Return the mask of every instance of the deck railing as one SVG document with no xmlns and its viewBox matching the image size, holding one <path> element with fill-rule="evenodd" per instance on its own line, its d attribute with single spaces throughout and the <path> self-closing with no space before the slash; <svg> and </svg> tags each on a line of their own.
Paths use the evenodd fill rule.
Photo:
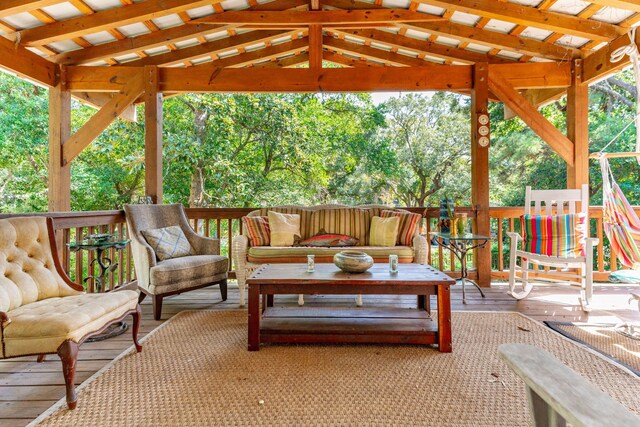
<svg viewBox="0 0 640 427">
<path fill-rule="evenodd" d="M 72 280 L 78 283 L 86 283 L 87 292 L 96 292 L 94 280 L 85 278 L 97 274 L 98 265 L 94 262 L 95 252 L 71 252 L 66 244 L 73 241 L 79 241 L 88 234 L 99 233 L 109 233 L 116 234 L 121 238 L 128 238 L 124 211 L 107 211 L 78 212 L 66 213 L 40 213 L 27 215 L 48 216 L 54 218 L 54 225 L 60 234 L 62 243 L 61 252 L 62 261 Z M 192 226 L 198 233 L 210 237 L 218 237 L 221 242 L 221 253 L 232 259 L 232 239 L 242 232 L 241 218 L 256 208 L 187 208 L 186 212 Z M 519 218 L 523 211 L 523 207 L 492 207 L 490 213 L 492 234 L 496 237 L 492 242 L 492 279 L 505 280 L 508 274 L 509 252 L 509 241 L 506 231 L 520 231 Z M 603 233 L 602 208 L 594 206 L 590 208 L 591 236 L 598 237 L 600 242 L 595 249 L 594 259 L 595 280 L 600 281 L 606 280 L 610 272 L 618 269 L 616 254 L 611 251 Z M 128 247 L 121 251 L 111 250 L 109 255 L 118 265 L 103 289 L 110 290 L 135 280 L 132 252 Z M 459 264 L 448 250 L 442 250 L 436 245 L 429 245 L 428 257 L 430 264 L 455 277 L 459 270 Z M 423 235 L 436 230 L 439 213 L 439 208 L 404 208 L 413 212 L 422 214 L 424 218 L 421 228 Z M 476 217 L 473 208 L 459 207 L 456 212 L 467 212 L 470 218 Z M 472 270 L 474 264 L 474 257 L 471 253 L 467 262 Z M 230 263 L 230 275 L 234 275 L 234 266 Z M 2 214 L 0 218 L 20 215 Z M 475 271 L 471 270 L 470 277 L 476 277 Z M 635 207 L 636 212 L 640 213 L 640 207 Z"/>
</svg>

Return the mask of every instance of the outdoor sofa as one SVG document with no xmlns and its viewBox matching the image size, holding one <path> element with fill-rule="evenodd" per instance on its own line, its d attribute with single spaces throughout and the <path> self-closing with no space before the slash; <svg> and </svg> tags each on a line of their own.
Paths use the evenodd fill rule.
<svg viewBox="0 0 640 427">
<path fill-rule="evenodd" d="M 268 244 L 257 246 L 251 245 L 247 227 L 243 227 L 242 234 L 233 239 L 233 257 L 238 285 L 240 290 L 240 306 L 244 306 L 246 281 L 253 270 L 266 263 L 307 263 L 307 255 L 315 255 L 315 263 L 331 263 L 335 254 L 346 249 L 350 249 L 362 251 L 370 255 L 376 263 L 387 263 L 391 254 L 398 255 L 399 263 L 410 263 L 427 264 L 427 239 L 419 233 L 421 216 L 403 210 L 381 205 L 346 206 L 342 205 L 320 205 L 315 207 L 292 206 L 280 206 L 255 210 L 249 213 L 247 217 L 267 217 L 269 211 L 300 215 L 300 239 L 305 240 L 322 232 L 349 235 L 358 239 L 357 245 L 352 247 L 315 247 L 291 245 L 287 246 L 272 246 Z M 384 215 L 382 211 L 392 211 L 399 215 L 413 216 L 414 220 L 419 219 L 412 234 L 403 236 L 400 229 L 396 243 L 392 246 L 371 246 L 369 232 L 373 217 Z M 243 226 L 247 220 L 243 218 Z"/>
</svg>

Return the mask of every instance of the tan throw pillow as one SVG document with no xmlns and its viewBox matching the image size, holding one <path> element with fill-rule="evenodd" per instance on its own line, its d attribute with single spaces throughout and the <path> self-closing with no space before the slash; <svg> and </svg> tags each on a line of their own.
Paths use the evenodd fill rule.
<svg viewBox="0 0 640 427">
<path fill-rule="evenodd" d="M 142 234 L 153 249 L 156 255 L 159 260 L 164 260 L 186 256 L 195 254 L 188 240 L 180 227 L 178 225 L 157 229 L 141 230 Z"/>
<path fill-rule="evenodd" d="M 270 246 L 292 246 L 297 238 L 300 239 L 300 215 L 296 214 L 285 214 L 269 211 L 268 216 L 269 225 L 271 230 L 270 242 Z"/>
<path fill-rule="evenodd" d="M 394 247 L 396 243 L 400 219 L 398 216 L 384 218 L 374 216 L 371 221 L 370 236 L 370 246 Z"/>
</svg>

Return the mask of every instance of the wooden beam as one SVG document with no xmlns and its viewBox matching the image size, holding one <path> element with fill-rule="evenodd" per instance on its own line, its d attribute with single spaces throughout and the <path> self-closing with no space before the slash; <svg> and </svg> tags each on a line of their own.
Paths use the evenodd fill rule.
<svg viewBox="0 0 640 427">
<path fill-rule="evenodd" d="M 323 60 L 331 63 L 337 65 L 341 65 L 347 67 L 382 67 L 385 65 L 381 63 L 376 63 L 363 59 L 359 59 L 350 57 L 337 53 L 329 51 L 323 51 Z"/>
<path fill-rule="evenodd" d="M 70 93 L 66 85 L 64 66 L 61 70 L 62 78 L 59 84 L 49 89 L 49 149 L 48 172 L 48 212 L 71 211 L 70 198 L 70 164 L 63 162 L 63 150 L 71 131 L 71 102 Z"/>
<path fill-rule="evenodd" d="M 367 29 L 339 30 L 331 29 L 331 33 L 354 37 L 370 42 L 374 42 L 384 44 L 396 49 L 400 49 L 414 51 L 419 53 L 423 53 L 429 56 L 441 59 L 458 61 L 467 64 L 472 64 L 478 62 L 501 63 L 514 63 L 515 61 L 507 58 L 503 58 L 492 55 L 487 55 L 427 41 L 375 29 Z"/>
<path fill-rule="evenodd" d="M 270 68 L 274 69 L 281 68 L 279 69 L 286 68 L 295 67 L 308 62 L 309 61 L 309 57 L 307 53 L 302 53 L 295 55 L 291 56 L 274 61 L 268 61 L 254 64 L 253 66 L 256 68 Z"/>
<path fill-rule="evenodd" d="M 584 58 L 582 82 L 584 83 L 591 84 L 603 79 L 610 75 L 620 71 L 631 63 L 629 56 L 625 55 L 620 61 L 615 63 L 611 62 L 611 53 L 616 50 L 622 47 L 630 44 L 630 33 L 618 38 L 607 45 Z M 640 41 L 640 33 L 637 32 L 635 42 L 636 46 Z"/>
<path fill-rule="evenodd" d="M 482 45 L 494 49 L 501 49 L 541 58 L 556 60 L 564 60 L 581 57 L 583 53 L 579 50 L 574 48 L 564 46 L 560 46 L 522 37 L 471 27 L 470 26 L 453 22 L 428 22 L 424 23 L 402 23 L 397 25 L 402 28 L 414 29 L 437 36 L 442 36 L 462 41 Z"/>
<path fill-rule="evenodd" d="M 402 91 L 446 90 L 471 89 L 471 68 L 467 66 L 426 65 L 421 67 L 396 68 L 394 67 L 372 68 L 365 71 L 353 69 L 323 69 L 319 71 L 307 69 L 284 69 L 275 71 L 268 69 L 224 69 L 202 66 L 185 69 L 173 68 L 161 68 L 161 87 L 163 92 L 332 92 Z"/>
<path fill-rule="evenodd" d="M 440 7 L 447 9 L 476 15 L 491 19 L 501 20 L 526 26 L 530 26 L 564 34 L 586 38 L 590 40 L 609 41 L 625 33 L 627 31 L 618 26 L 600 21 L 596 21 L 578 17 L 563 13 L 559 13 L 513 3 L 493 0 L 417 0 L 417 2 Z"/>
<path fill-rule="evenodd" d="M 509 83 L 505 77 L 497 72 L 489 70 L 489 89 L 506 105 L 507 105 L 539 136 L 565 160 L 567 164 L 573 166 L 574 161 L 573 150 L 573 143 L 554 126 L 534 107 L 512 86 Z"/>
<path fill-rule="evenodd" d="M 115 96 L 108 102 L 93 116 L 72 136 L 65 143 L 63 148 L 63 164 L 68 164 L 104 130 L 117 117 L 143 93 L 144 89 L 144 80 L 141 72 L 137 74 L 124 86 L 122 93 Z"/>
<path fill-rule="evenodd" d="M 489 209 L 489 146 L 482 147 L 477 141 L 481 135 L 478 129 L 481 125 L 478 120 L 479 115 L 489 116 L 488 111 L 488 102 L 489 90 L 488 86 L 489 66 L 485 63 L 478 63 L 473 68 L 473 87 L 471 91 L 471 128 L 472 188 L 471 193 L 473 206 L 476 210 L 475 232 L 480 235 L 491 236 Z M 478 248 L 477 253 L 476 266 L 478 274 L 478 285 L 485 287 L 491 286 L 491 244 L 483 248 Z M 485 126 L 491 126 L 488 122 Z"/>
<path fill-rule="evenodd" d="M 93 108 L 100 109 L 113 98 L 114 94 L 112 93 L 88 92 L 75 92 L 71 95 L 80 102 Z M 131 122 L 137 122 L 136 105 L 131 105 L 120 114 L 120 117 Z"/>
<path fill-rule="evenodd" d="M 131 24 L 185 11 L 189 9 L 205 6 L 220 2 L 219 0 L 149 0 L 141 2 L 97 12 L 91 15 L 77 17 L 43 26 L 26 29 L 7 35 L 10 40 L 17 41 L 22 45 L 31 46 L 40 46 L 64 39 L 70 39 Z"/>
<path fill-rule="evenodd" d="M 20 46 L 16 45 L 3 37 L 0 37 L 0 67 L 4 68 L 19 75 L 24 78 L 32 80 L 48 87 L 55 87 L 58 81 L 59 67 L 34 53 Z"/>
<path fill-rule="evenodd" d="M 398 66 L 408 66 L 419 67 L 428 64 L 425 60 L 368 46 L 362 45 L 331 37 L 325 36 L 322 43 L 329 49 L 339 52 L 347 52 L 362 58 L 371 59 L 391 65 Z"/>
<path fill-rule="evenodd" d="M 589 101 L 589 96 L 588 85 L 581 82 L 582 71 L 581 73 L 582 60 L 575 60 L 573 65 L 574 69 L 572 85 L 568 88 L 567 95 L 567 108 L 566 112 L 567 128 L 567 136 L 573 143 L 573 152 L 574 162 L 573 166 L 567 166 L 567 188 L 573 188 L 577 189 L 581 188 L 582 184 L 589 184 L 589 131 L 588 127 Z"/>
<path fill-rule="evenodd" d="M 444 21 L 442 17 L 425 13 L 411 11 L 404 9 L 384 9 L 356 10 L 285 11 L 228 11 L 224 13 L 215 14 L 191 21 L 195 23 L 234 24 L 287 25 L 309 25 L 314 24 L 325 25 L 348 24 L 381 24 L 399 22 L 413 22 Z"/>
<path fill-rule="evenodd" d="M 134 79 L 136 75 L 141 73 L 142 68 L 128 67 L 119 66 L 105 67 L 73 66 L 66 66 L 66 76 L 69 90 L 73 92 L 122 92 L 130 80 Z"/>
<path fill-rule="evenodd" d="M 102 44 L 87 48 L 61 53 L 50 58 L 53 62 L 70 65 L 82 65 L 103 59 L 133 53 L 166 45 L 170 42 L 175 43 L 192 39 L 226 29 L 233 28 L 233 26 L 214 26 L 210 24 L 191 25 L 182 25 L 133 37 Z M 308 3 L 304 0 L 279 0 L 253 6 L 250 10 L 261 10 L 288 9 L 302 6 Z"/>
<path fill-rule="evenodd" d="M 230 67 L 236 68 L 246 66 L 262 60 L 269 60 L 295 53 L 308 48 L 309 42 L 309 38 L 303 38 L 263 48 L 213 61 L 214 62 L 196 66 L 198 67 L 203 66 L 213 66 L 221 68 Z"/>
<path fill-rule="evenodd" d="M 61 2 L 61 0 L 3 0 L 0 4 L 0 18 L 9 16 L 53 5 Z"/>
<path fill-rule="evenodd" d="M 435 36 L 442 36 L 452 38 L 463 42 L 479 44 L 494 49 L 501 49 L 538 57 L 563 61 L 572 58 L 582 57 L 582 52 L 578 49 L 550 44 L 544 42 L 472 27 L 449 21 L 447 22 L 403 23 L 396 24 L 399 28 L 413 29 L 423 32 L 428 32 Z M 383 7 L 355 0 L 324 0 L 323 5 L 343 9 L 375 9 Z"/>
<path fill-rule="evenodd" d="M 163 137 L 162 133 L 163 127 L 163 100 L 162 93 L 158 91 L 159 87 L 159 72 L 156 66 L 148 66 L 144 68 L 144 88 L 145 110 L 145 195 L 151 197 L 154 203 L 161 204 L 163 197 Z"/>
<path fill-rule="evenodd" d="M 195 59 L 249 46 L 276 38 L 287 36 L 292 36 L 300 32 L 298 31 L 291 31 L 285 32 L 273 30 L 270 31 L 262 30 L 260 31 L 254 31 L 234 36 L 211 41 L 194 46 L 176 50 L 167 53 L 150 56 L 121 64 L 128 67 L 136 67 L 152 65 L 161 66 L 167 66 L 181 63 L 188 60 Z"/>
<path fill-rule="evenodd" d="M 561 98 L 566 95 L 566 88 L 547 88 L 543 89 L 529 89 L 522 91 L 523 97 L 533 106 L 538 109 L 547 105 Z M 507 120 L 517 116 L 509 107 L 505 105 L 505 112 L 504 119 Z"/>
<path fill-rule="evenodd" d="M 598 5 L 608 7 L 621 9 L 626 10 L 630 10 L 637 13 L 640 13 L 640 2 L 637 0 L 589 0 L 589 2 Z"/>
<path fill-rule="evenodd" d="M 508 79 L 510 85 L 517 89 L 528 88 L 565 88 L 571 85 L 572 68 L 571 63 L 567 62 L 557 63 L 540 62 L 536 63 L 490 64 L 489 69 L 498 73 Z"/>
<path fill-rule="evenodd" d="M 322 26 L 317 24 L 309 25 L 309 67 L 312 69 L 322 69 L 323 31 Z M 312 13 L 318 13 L 316 10 Z"/>
</svg>

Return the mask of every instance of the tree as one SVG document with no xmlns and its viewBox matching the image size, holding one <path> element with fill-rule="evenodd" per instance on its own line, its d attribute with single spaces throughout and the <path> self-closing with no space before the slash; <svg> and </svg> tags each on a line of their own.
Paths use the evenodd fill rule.
<svg viewBox="0 0 640 427">
<path fill-rule="evenodd" d="M 388 140 L 397 157 L 398 168 L 390 183 L 390 188 L 396 200 L 407 206 L 415 206 L 438 205 L 438 197 L 446 196 L 455 199 L 462 204 L 470 204 L 470 129 L 469 108 L 459 96 L 439 92 L 431 96 L 427 96 L 411 94 L 390 100 L 384 105 L 388 126 L 382 133 L 382 137 Z"/>
</svg>

